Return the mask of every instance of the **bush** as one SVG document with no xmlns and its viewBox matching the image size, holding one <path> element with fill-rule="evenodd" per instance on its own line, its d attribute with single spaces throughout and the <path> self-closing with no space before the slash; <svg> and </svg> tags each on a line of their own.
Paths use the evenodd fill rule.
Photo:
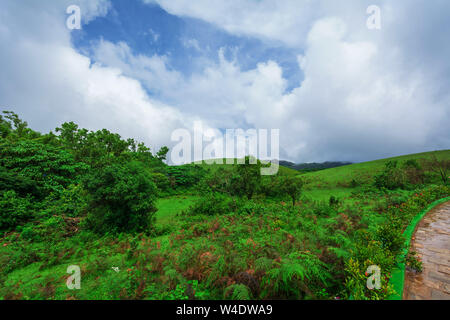
<svg viewBox="0 0 450 320">
<path fill-rule="evenodd" d="M 216 170 L 211 170 L 208 174 L 204 176 L 199 185 L 200 192 L 216 192 L 227 193 L 231 195 L 233 194 L 233 191 L 231 183 L 234 181 L 236 175 L 233 170 L 226 168 L 220 167 Z"/>
<path fill-rule="evenodd" d="M 349 186 L 351 187 L 349 188 L 356 188 L 360 186 L 361 186 L 362 183 L 360 183 L 362 182 L 356 179 L 352 179 L 350 182 Z"/>
<path fill-rule="evenodd" d="M 153 226 L 156 209 L 154 203 L 157 196 L 157 189 L 150 174 L 146 171 L 142 164 L 138 162 L 121 163 L 112 164 L 101 170 L 93 172 L 84 179 L 84 186 L 90 195 L 89 204 L 89 212 L 86 223 L 89 228 L 98 233 L 142 232 L 146 231 Z"/>
<path fill-rule="evenodd" d="M 285 194 L 284 190 L 282 189 L 283 181 L 283 177 L 278 175 L 274 175 L 272 176 L 264 176 L 262 177 L 262 181 L 259 192 L 267 197 L 275 197 L 273 198 L 284 196 Z"/>
<path fill-rule="evenodd" d="M 357 260 L 351 259 L 346 262 L 346 266 L 345 269 L 347 276 L 345 283 L 347 290 L 351 295 L 354 300 L 384 300 L 394 293 L 393 286 L 389 282 L 389 277 L 383 275 L 383 269 L 381 269 L 382 273 L 381 281 L 381 289 L 369 290 L 367 287 L 367 274 L 365 273 L 368 267 L 374 263 L 370 259 L 363 262 Z"/>
<path fill-rule="evenodd" d="M 18 197 L 15 191 L 7 191 L 0 196 L 0 231 L 9 231 L 21 224 L 27 221 L 31 216 L 31 206 L 29 198 L 22 198 Z"/>
<path fill-rule="evenodd" d="M 169 178 L 165 175 L 161 173 L 152 173 L 152 177 L 153 181 L 157 187 L 161 192 L 166 192 L 170 190 L 170 182 Z"/>
<path fill-rule="evenodd" d="M 384 224 L 378 226 L 375 237 L 376 240 L 380 241 L 383 249 L 388 250 L 395 256 L 397 256 L 403 248 L 405 240 L 402 233 L 402 225 L 391 220 Z"/>
<path fill-rule="evenodd" d="M 341 202 L 338 198 L 334 196 L 330 196 L 329 201 L 329 206 L 332 207 L 337 207 L 339 206 Z"/>
<path fill-rule="evenodd" d="M 406 174 L 402 169 L 398 167 L 398 161 L 389 161 L 386 166 L 383 172 L 375 177 L 375 186 L 380 189 L 384 188 L 390 190 L 405 188 L 406 184 Z"/>
<path fill-rule="evenodd" d="M 414 271 L 420 273 L 423 271 L 423 265 L 421 260 L 418 255 L 415 251 L 411 251 L 413 252 L 409 252 L 406 258 L 406 265 L 409 269 Z"/>
<path fill-rule="evenodd" d="M 189 214 L 201 214 L 210 216 L 215 215 L 220 215 L 232 213 L 236 212 L 239 206 L 235 199 L 225 195 L 216 193 L 209 193 L 203 197 L 200 201 L 196 202 L 189 210 Z"/>
<path fill-rule="evenodd" d="M 404 170 L 409 184 L 413 185 L 424 184 L 425 180 L 425 173 L 422 167 L 417 160 L 413 159 L 411 160 L 407 160 L 403 165 Z"/>
<path fill-rule="evenodd" d="M 323 201 L 312 201 L 308 206 L 303 209 L 303 212 L 306 214 L 315 216 L 320 217 L 329 217 L 334 216 L 337 212 L 337 207 L 333 206 L 330 206 L 327 202 Z"/>
<path fill-rule="evenodd" d="M 176 187 L 190 187 L 194 186 L 198 183 L 205 173 L 203 168 L 198 165 L 186 165 L 182 166 L 171 166 L 167 168 L 168 175 L 174 182 Z"/>
<path fill-rule="evenodd" d="M 33 241 L 45 241 L 48 243 L 59 242 L 66 232 L 66 228 L 67 226 L 65 221 L 62 217 L 58 216 L 52 216 L 38 224 L 34 224 L 30 223 L 25 226 L 21 231 L 21 237 L 26 240 Z"/>
<path fill-rule="evenodd" d="M 393 293 L 392 287 L 389 283 L 389 276 L 396 263 L 396 256 L 388 249 L 386 245 L 388 243 L 387 239 L 384 244 L 371 233 L 365 230 L 361 230 L 356 233 L 356 237 L 353 252 L 353 257 L 346 262 L 345 270 L 347 274 L 345 285 L 349 293 L 357 300 L 380 300 L 385 299 Z M 368 276 L 365 272 L 370 265 L 375 265 L 381 268 L 381 290 L 369 290 L 366 285 Z"/>
<path fill-rule="evenodd" d="M 242 200 L 238 202 L 238 211 L 236 211 L 240 214 L 246 215 L 251 214 L 261 215 L 265 214 L 270 211 L 271 208 L 270 208 L 266 205 L 261 204 L 250 201 L 242 201 Z"/>
</svg>

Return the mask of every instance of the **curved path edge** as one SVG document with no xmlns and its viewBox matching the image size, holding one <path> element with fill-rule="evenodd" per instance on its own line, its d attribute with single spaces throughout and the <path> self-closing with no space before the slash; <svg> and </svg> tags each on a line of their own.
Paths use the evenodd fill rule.
<svg viewBox="0 0 450 320">
<path fill-rule="evenodd" d="M 402 261 L 404 261 L 410 249 L 411 241 L 416 229 L 418 225 L 427 214 L 433 209 L 439 205 L 450 201 L 450 197 L 447 197 L 436 201 L 432 203 L 417 215 L 413 219 L 404 232 L 406 238 L 405 247 L 402 252 L 400 259 Z M 393 286 L 396 293 L 389 298 L 389 300 L 402 300 L 403 296 L 404 289 L 405 283 L 405 271 L 406 267 L 405 262 L 400 262 L 398 266 L 392 273 L 391 277 L 390 282 Z"/>
<path fill-rule="evenodd" d="M 417 253 L 418 257 L 422 260 L 423 268 L 422 272 L 418 273 L 407 267 L 405 277 L 405 284 L 403 296 L 403 300 L 450 300 L 450 202 L 446 202 L 433 209 L 419 224 L 414 236 L 412 239 L 411 250 Z"/>
</svg>

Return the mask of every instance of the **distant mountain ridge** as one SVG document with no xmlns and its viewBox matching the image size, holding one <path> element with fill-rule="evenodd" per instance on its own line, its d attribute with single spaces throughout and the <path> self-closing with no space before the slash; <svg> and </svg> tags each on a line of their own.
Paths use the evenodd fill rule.
<svg viewBox="0 0 450 320">
<path fill-rule="evenodd" d="M 315 171 L 328 169 L 333 168 L 340 167 L 353 164 L 352 162 L 345 162 L 337 161 L 331 162 L 329 161 L 321 163 L 304 163 L 296 164 L 292 162 L 282 160 L 278 163 L 282 166 L 293 169 L 299 171 Z"/>
</svg>

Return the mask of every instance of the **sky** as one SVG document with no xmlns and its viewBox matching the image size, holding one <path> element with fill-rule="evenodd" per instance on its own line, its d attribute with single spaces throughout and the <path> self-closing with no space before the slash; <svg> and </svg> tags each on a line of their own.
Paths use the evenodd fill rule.
<svg viewBox="0 0 450 320">
<path fill-rule="evenodd" d="M 195 121 L 201 121 L 206 128 L 229 129 L 280 129 L 280 158 L 296 162 L 349 161 L 358 162 L 398 155 L 450 148 L 450 18 L 450 2 L 446 0 L 419 1 L 359 0 L 94 0 L 0 0 L 0 110 L 13 110 L 28 122 L 31 128 L 47 133 L 69 120 L 91 130 L 106 128 L 123 136 L 146 142 L 154 151 L 165 145 L 172 147 L 171 134 L 178 128 L 192 129 Z M 72 30 L 67 27 L 67 9 L 72 4 L 81 8 L 81 30 Z M 369 29 L 367 8 L 372 4 L 380 8 L 380 29 Z"/>
</svg>

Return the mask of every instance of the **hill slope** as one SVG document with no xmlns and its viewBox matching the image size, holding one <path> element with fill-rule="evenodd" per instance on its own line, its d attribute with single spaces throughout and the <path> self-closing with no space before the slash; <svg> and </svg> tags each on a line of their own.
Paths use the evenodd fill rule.
<svg viewBox="0 0 450 320">
<path fill-rule="evenodd" d="M 333 168 L 315 172 L 308 173 L 301 175 L 312 185 L 319 187 L 335 187 L 340 186 L 337 184 L 349 184 L 354 179 L 360 182 L 366 182 L 383 169 L 388 161 L 397 161 L 400 163 L 405 161 L 414 159 L 418 160 L 423 159 L 430 159 L 434 153 L 438 159 L 450 159 L 450 150 L 443 150 L 441 151 L 429 152 L 406 155 L 395 157 L 354 164 L 341 167 Z"/>
</svg>

